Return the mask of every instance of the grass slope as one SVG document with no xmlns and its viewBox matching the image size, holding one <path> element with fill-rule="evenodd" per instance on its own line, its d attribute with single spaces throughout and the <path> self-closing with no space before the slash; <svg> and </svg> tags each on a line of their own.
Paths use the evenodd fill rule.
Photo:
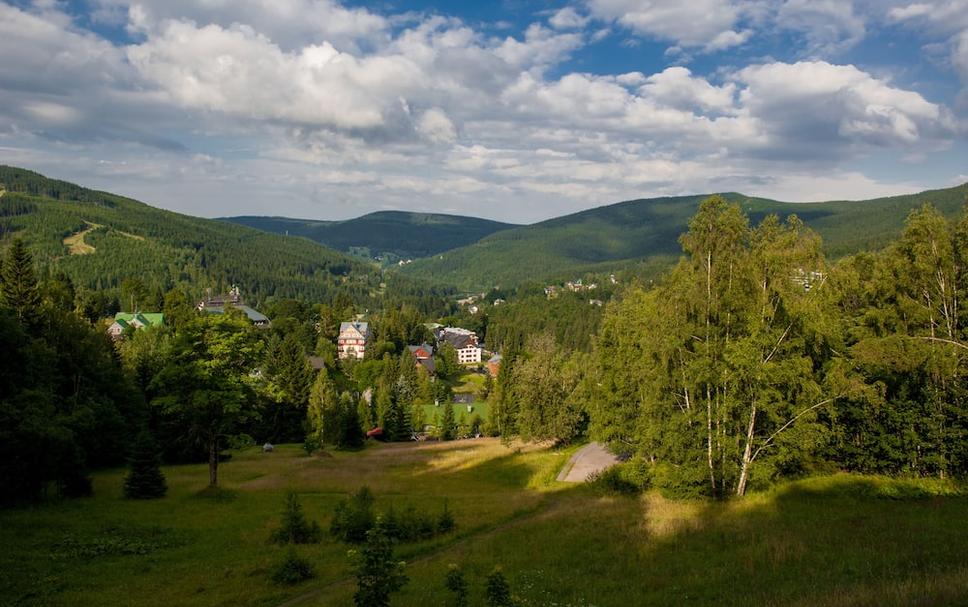
<svg viewBox="0 0 968 607">
<path fill-rule="evenodd" d="M 271 295 L 322 300 L 337 287 L 364 296 L 381 281 L 374 267 L 305 239 L 284 237 L 220 221 L 187 216 L 155 208 L 138 201 L 52 179 L 24 169 L 0 166 L 0 189 L 6 190 L 0 200 L 0 239 L 8 240 L 13 233 L 23 236 L 40 266 L 66 272 L 76 285 L 96 289 L 117 288 L 125 278 L 138 277 L 150 286 L 166 289 L 180 282 L 198 291 L 208 286 L 217 289 L 239 283 L 248 298 L 257 301 Z"/>
<path fill-rule="evenodd" d="M 203 605 L 208 606 L 351 605 L 354 583 L 345 545 L 330 539 L 298 550 L 315 565 L 319 577 L 292 588 L 271 585 L 266 574 L 287 550 L 267 543 L 288 489 L 298 492 L 307 516 L 327 528 L 335 503 L 365 482 L 376 492 L 378 509 L 416 507 L 437 512 L 446 498 L 459 526 L 455 533 L 397 548 L 410 580 L 394 605 L 445 605 L 443 578 L 449 562 L 463 565 L 472 588 L 472 606 L 482 606 L 484 579 L 496 563 L 502 565 L 522 605 L 798 605 L 814 607 L 849 605 L 954 605 L 968 602 L 968 498 L 942 494 L 955 487 L 928 481 L 900 481 L 844 475 L 805 480 L 729 503 L 671 501 L 653 493 L 637 497 L 606 497 L 587 487 L 555 482 L 555 473 L 572 453 L 529 446 L 503 447 L 497 438 L 446 443 L 377 445 L 360 452 L 307 458 L 296 445 L 282 446 L 269 455 L 254 449 L 238 452 L 221 469 L 224 490 L 217 497 L 200 490 L 208 479 L 205 465 L 165 467 L 171 494 L 160 501 L 129 501 L 121 498 L 123 470 L 96 473 L 95 497 L 0 513 L 0 605 Z"/>
<path fill-rule="evenodd" d="M 575 278 L 586 272 L 616 269 L 636 263 L 650 266 L 653 271 L 670 264 L 679 254 L 678 238 L 706 195 L 633 200 L 589 210 L 535 224 L 496 233 L 476 243 L 414 262 L 399 271 L 409 275 L 427 277 L 470 291 L 497 285 L 512 286 L 526 281 Z M 789 203 L 728 193 L 724 197 L 741 204 L 755 223 L 771 212 L 785 217 L 794 213 L 823 236 L 828 254 L 835 256 L 881 247 L 898 235 L 910 210 L 930 201 L 950 217 L 957 214 L 965 202 L 968 188 L 966 184 L 953 188 L 928 191 L 917 194 L 860 201 L 834 201 L 818 203 Z"/>
<path fill-rule="evenodd" d="M 515 227 L 511 224 L 477 218 L 451 215 L 392 211 L 372 213 L 347 221 L 324 221 L 275 217 L 245 216 L 224 218 L 227 221 L 271 232 L 305 237 L 338 250 L 363 252 L 369 256 L 389 254 L 406 259 L 420 258 L 473 243 L 493 233 Z"/>
</svg>

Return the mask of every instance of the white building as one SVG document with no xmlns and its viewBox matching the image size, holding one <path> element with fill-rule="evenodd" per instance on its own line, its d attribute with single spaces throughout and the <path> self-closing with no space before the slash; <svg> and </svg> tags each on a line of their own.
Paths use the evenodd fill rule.
<svg viewBox="0 0 968 607">
<path fill-rule="evenodd" d="M 367 322 L 341 322 L 337 343 L 339 359 L 345 359 L 350 358 L 363 359 L 365 355 L 365 350 L 370 338 L 370 331 Z"/>
</svg>

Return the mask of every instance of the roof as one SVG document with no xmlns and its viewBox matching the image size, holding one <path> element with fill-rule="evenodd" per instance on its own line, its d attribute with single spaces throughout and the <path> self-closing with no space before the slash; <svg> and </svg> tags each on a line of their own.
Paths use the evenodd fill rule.
<svg viewBox="0 0 968 607">
<path fill-rule="evenodd" d="M 234 307 L 244 312 L 249 320 L 254 323 L 266 323 L 270 320 L 264 315 L 251 307 L 244 305 L 232 305 L 228 307 Z M 226 311 L 224 306 L 204 306 L 203 311 L 213 314 L 222 314 Z"/>
<path fill-rule="evenodd" d="M 419 345 L 411 345 L 407 346 L 408 350 L 417 358 L 430 358 L 433 354 L 433 347 L 428 344 L 421 344 Z M 422 351 L 426 352 L 426 356 L 420 357 L 417 352 Z"/>
<path fill-rule="evenodd" d="M 502 355 L 498 354 L 493 355 L 488 361 L 488 363 L 500 363 L 503 359 Z"/>
<path fill-rule="evenodd" d="M 432 375 L 436 373 L 436 368 L 435 361 L 432 357 L 430 358 L 418 358 L 417 363 L 421 365 Z"/>
<path fill-rule="evenodd" d="M 365 336 L 369 334 L 368 322 L 354 321 L 349 322 L 341 322 L 339 330 L 339 334 L 352 330 L 358 332 L 360 335 Z"/>
<path fill-rule="evenodd" d="M 447 332 L 440 337 L 445 341 L 453 345 L 455 349 L 462 349 L 468 347 L 478 347 L 474 340 L 474 335 L 456 334 Z"/>
<path fill-rule="evenodd" d="M 308 356 L 307 359 L 310 364 L 314 370 L 319 370 L 325 368 L 325 360 L 323 357 L 315 356 Z"/>
<path fill-rule="evenodd" d="M 145 326 L 164 325 L 164 313 L 152 313 L 144 312 L 128 313 L 120 312 L 115 315 L 115 321 L 123 321 L 125 327 L 135 321 Z"/>
</svg>

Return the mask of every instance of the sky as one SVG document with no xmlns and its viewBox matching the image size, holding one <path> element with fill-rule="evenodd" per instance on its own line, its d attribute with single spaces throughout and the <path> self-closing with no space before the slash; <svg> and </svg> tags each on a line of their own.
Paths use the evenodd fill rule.
<svg viewBox="0 0 968 607">
<path fill-rule="evenodd" d="M 867 198 L 949 186 L 968 181 L 968 0 L 541 0 L 340 2 L 336 0 L 0 0 L 0 162 L 136 198 L 153 205 L 198 216 L 269 215 L 341 220 L 380 210 L 440 212 L 527 223 L 633 198 L 732 191 L 792 201 Z"/>
</svg>

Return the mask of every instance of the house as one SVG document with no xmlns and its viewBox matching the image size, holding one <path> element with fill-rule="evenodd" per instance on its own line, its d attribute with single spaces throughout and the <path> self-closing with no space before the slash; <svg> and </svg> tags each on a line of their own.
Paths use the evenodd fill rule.
<svg viewBox="0 0 968 607">
<path fill-rule="evenodd" d="M 446 327 L 438 330 L 436 334 L 438 345 L 444 342 L 450 343 L 455 349 L 457 353 L 459 363 L 464 364 L 481 363 L 483 349 L 479 346 L 477 337 L 475 333 L 466 329 L 451 327 Z"/>
<path fill-rule="evenodd" d="M 233 308 L 242 311 L 250 322 L 255 326 L 260 327 L 269 327 L 271 323 L 267 317 L 255 309 L 243 304 L 234 304 L 228 303 L 222 306 L 206 305 L 200 308 L 202 312 L 213 314 L 224 314 L 227 308 Z"/>
<path fill-rule="evenodd" d="M 436 374 L 436 370 L 435 361 L 433 357 L 433 347 L 428 344 L 422 344 L 418 345 L 412 345 L 408 346 L 408 351 L 415 357 L 416 366 L 425 370 L 432 376 Z"/>
<path fill-rule="evenodd" d="M 346 359 L 350 358 L 363 359 L 365 355 L 365 351 L 371 336 L 370 330 L 367 322 L 355 321 L 341 322 L 337 342 L 338 355 L 340 359 Z"/>
<path fill-rule="evenodd" d="M 107 331 L 110 337 L 114 340 L 120 339 L 127 329 L 138 330 L 153 326 L 162 326 L 164 317 L 163 313 L 144 313 L 140 312 L 132 313 L 126 313 L 120 312 L 115 315 L 114 322 L 108 327 Z"/>
<path fill-rule="evenodd" d="M 200 311 L 213 314 L 224 314 L 227 308 L 235 308 L 242 311 L 253 325 L 259 327 L 266 327 L 270 326 L 270 321 L 264 314 L 245 304 L 242 298 L 240 289 L 237 285 L 233 285 L 228 294 L 212 296 L 210 295 L 195 307 Z"/>
<path fill-rule="evenodd" d="M 488 372 L 491 376 L 496 378 L 499 373 L 501 365 L 502 357 L 500 354 L 494 354 L 487 362 L 487 366 Z"/>
</svg>

